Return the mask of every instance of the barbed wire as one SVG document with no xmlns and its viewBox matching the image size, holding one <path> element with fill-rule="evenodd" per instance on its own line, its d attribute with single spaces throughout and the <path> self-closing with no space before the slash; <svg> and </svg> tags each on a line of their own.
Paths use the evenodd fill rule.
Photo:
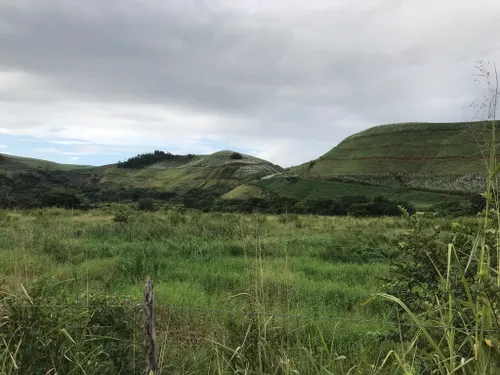
<svg viewBox="0 0 500 375">
<path fill-rule="evenodd" d="M 242 311 L 231 309 L 217 309 L 176 305 L 155 305 L 155 309 L 160 310 L 173 310 L 202 313 L 206 314 L 213 313 L 248 316 L 264 316 L 274 318 L 287 318 L 299 320 L 303 320 L 324 321 L 360 323 L 410 327 L 430 329 L 454 329 L 465 332 L 500 332 L 500 327 L 487 329 L 478 328 L 460 327 L 451 325 L 429 324 L 419 324 L 401 321 L 393 321 L 377 319 L 369 319 L 349 317 L 341 317 L 323 316 L 283 313 L 260 311 Z M 8 306 L 19 308 L 34 308 L 77 309 L 81 309 L 85 310 L 102 307 L 111 308 L 131 308 L 142 309 L 145 305 L 140 303 L 104 304 L 105 305 L 91 304 L 87 305 L 81 304 L 47 305 L 31 304 L 27 303 L 25 304 L 9 304 Z"/>
</svg>

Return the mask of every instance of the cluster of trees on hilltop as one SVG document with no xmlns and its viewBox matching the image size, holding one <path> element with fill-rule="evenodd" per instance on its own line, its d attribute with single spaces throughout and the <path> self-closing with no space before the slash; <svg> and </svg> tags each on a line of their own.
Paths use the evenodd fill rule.
<svg viewBox="0 0 500 375">
<path fill-rule="evenodd" d="M 164 161 L 184 161 L 186 162 L 192 159 L 196 155 L 192 154 L 182 155 L 173 154 L 169 152 L 159 151 L 161 150 L 156 150 L 151 153 L 147 153 L 139 154 L 124 161 L 118 162 L 118 168 L 124 168 L 139 169 L 153 164 Z"/>
</svg>

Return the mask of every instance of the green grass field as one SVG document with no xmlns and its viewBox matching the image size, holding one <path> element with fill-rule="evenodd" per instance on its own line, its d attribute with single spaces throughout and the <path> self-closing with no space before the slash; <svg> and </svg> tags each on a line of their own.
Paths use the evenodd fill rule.
<svg viewBox="0 0 500 375">
<path fill-rule="evenodd" d="M 127 349 L 127 373 L 140 373 L 143 360 L 140 309 L 132 307 L 140 303 L 145 278 L 151 276 L 155 284 L 159 343 L 161 347 L 162 373 L 177 374 L 232 373 L 237 368 L 252 367 L 255 371 L 285 373 L 285 368 L 303 373 L 346 374 L 354 364 L 359 374 L 373 373 L 394 344 L 383 338 L 397 327 L 392 323 L 380 323 L 389 320 L 390 307 L 380 300 L 363 305 L 373 293 L 380 292 L 400 235 L 405 232 L 405 222 L 398 218 L 356 219 L 351 217 L 275 216 L 182 212 L 143 213 L 130 211 L 129 222 L 113 222 L 113 217 L 125 208 L 111 207 L 107 210 L 82 212 L 57 209 L 0 213 L 0 291 L 5 295 L 17 295 L 15 302 L 25 301 L 27 305 L 44 304 L 58 312 L 44 323 L 44 332 L 59 332 L 63 329 L 71 337 L 70 348 L 80 343 L 74 321 L 68 322 L 57 314 L 87 314 L 89 301 L 128 301 L 129 323 L 136 328 L 125 334 L 124 321 L 117 322 L 113 316 L 122 316 L 123 307 L 99 305 L 98 313 L 112 321 L 102 335 L 110 340 L 116 335 Z M 16 360 L 36 362 L 35 343 L 20 342 Z M 85 367 L 84 373 L 112 373 L 111 367 L 100 367 L 102 358 L 97 355 L 95 365 Z M 41 324 L 15 310 L 32 332 Z M 40 358 L 41 373 L 48 373 L 54 364 Z M 82 307 L 76 311 L 54 308 L 75 303 Z M 15 341 L 4 332 L 0 331 L 0 339 Z M 428 225 L 440 224 L 439 219 L 433 219 Z M 389 375 L 390 366 L 381 372 Z M 36 285 L 44 285 L 42 294 Z M 285 314 L 272 317 L 268 313 Z M 239 353 L 230 352 L 240 346 Z M 249 316 L 244 312 L 258 312 Z M 261 355 L 267 356 L 263 364 Z"/>
<path fill-rule="evenodd" d="M 110 189 L 119 188 L 131 188 L 154 189 L 165 191 L 184 191 L 194 188 L 202 188 L 217 185 L 230 189 L 249 181 L 282 171 L 282 168 L 267 161 L 248 155 L 242 155 L 242 159 L 231 159 L 232 151 L 222 151 L 207 155 L 196 155 L 189 160 L 160 162 L 141 169 L 119 168 L 115 164 L 96 167 L 60 164 L 43 160 L 6 155 L 0 155 L 0 174 L 33 172 L 44 170 L 55 171 L 63 173 L 71 180 L 81 180 L 81 186 L 88 182 L 94 178 L 102 188 Z"/>
<path fill-rule="evenodd" d="M 58 170 L 81 170 L 94 169 L 95 167 L 88 166 L 82 165 L 62 164 L 48 161 L 40 159 L 29 158 L 10 155 L 0 153 L 0 172 L 4 171 L 17 170 L 28 170 L 33 169 L 44 168 Z"/>
</svg>

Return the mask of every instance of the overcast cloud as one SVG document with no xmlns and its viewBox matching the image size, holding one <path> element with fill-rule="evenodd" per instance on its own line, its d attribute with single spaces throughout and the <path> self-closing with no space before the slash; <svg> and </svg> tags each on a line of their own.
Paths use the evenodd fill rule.
<svg viewBox="0 0 500 375">
<path fill-rule="evenodd" d="M 500 61 L 500 1 L 496 0 L 212 0 L 65 0 L 0 0 L 0 142 L 8 152 L 60 161 L 102 164 L 156 148 L 183 153 L 201 153 L 232 149 L 253 154 L 286 166 L 301 163 L 320 156 L 348 135 L 374 125 L 412 121 L 461 121 L 473 119 L 472 111 L 462 109 L 481 95 L 481 88 L 473 79 L 475 61 L 479 59 Z"/>
</svg>

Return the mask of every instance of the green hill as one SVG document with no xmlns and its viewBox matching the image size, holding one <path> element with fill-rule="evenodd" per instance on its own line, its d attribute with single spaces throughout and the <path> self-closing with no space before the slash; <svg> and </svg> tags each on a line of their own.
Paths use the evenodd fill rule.
<svg viewBox="0 0 500 375">
<path fill-rule="evenodd" d="M 0 153 L 0 173 L 5 173 L 9 171 L 30 170 L 42 168 L 54 170 L 73 170 L 90 169 L 93 167 L 88 166 L 65 164 L 61 164 L 40 159 L 29 158 L 16 156 L 5 154 Z"/>
<path fill-rule="evenodd" d="M 303 199 L 324 198 L 334 199 L 343 195 L 363 194 L 368 197 L 381 194 L 397 199 L 406 199 L 422 208 L 441 201 L 463 199 L 464 195 L 481 192 L 484 188 L 484 178 L 485 164 L 483 155 L 489 154 L 491 126 L 483 121 L 472 123 L 417 123 L 382 125 L 357 133 L 345 139 L 327 153 L 317 159 L 289 169 L 285 172 L 267 177 L 251 184 L 267 192 Z M 233 198 L 238 196 L 232 193 Z"/>
<path fill-rule="evenodd" d="M 89 202 L 97 202 L 113 200 L 136 200 L 143 196 L 162 198 L 183 195 L 195 189 L 200 189 L 208 193 L 196 193 L 197 195 L 210 194 L 214 196 L 220 196 L 243 184 L 271 174 L 283 172 L 283 168 L 264 160 L 242 153 L 240 158 L 232 158 L 233 151 L 221 151 L 208 155 L 195 155 L 174 160 L 161 161 L 142 168 L 126 168 L 116 164 L 97 167 L 60 164 L 42 160 L 0 154 L 0 201 L 11 201 L 9 206 L 25 206 L 31 201 L 35 202 L 48 191 L 62 188 L 76 191 L 88 198 Z"/>
<path fill-rule="evenodd" d="M 309 163 L 296 171 L 306 173 L 310 176 L 325 177 L 336 175 L 384 174 L 405 173 L 434 174 L 467 174 L 476 173 L 484 168 L 483 153 L 488 151 L 488 147 L 485 137 L 489 136 L 489 124 L 477 122 L 473 123 L 415 123 L 386 125 L 374 127 L 348 137 L 331 150 L 314 162 L 311 167 Z"/>
<path fill-rule="evenodd" d="M 103 168 L 101 172 L 103 183 L 130 187 L 155 188 L 165 190 L 187 190 L 193 188 L 208 188 L 216 185 L 234 188 L 245 182 L 249 182 L 274 173 L 282 172 L 283 168 L 261 159 L 249 155 L 241 154 L 243 159 L 231 159 L 232 151 L 221 151 L 208 155 L 196 155 L 188 161 L 169 161 L 157 163 L 142 169 L 134 169 L 120 168 L 115 165 Z"/>
</svg>

